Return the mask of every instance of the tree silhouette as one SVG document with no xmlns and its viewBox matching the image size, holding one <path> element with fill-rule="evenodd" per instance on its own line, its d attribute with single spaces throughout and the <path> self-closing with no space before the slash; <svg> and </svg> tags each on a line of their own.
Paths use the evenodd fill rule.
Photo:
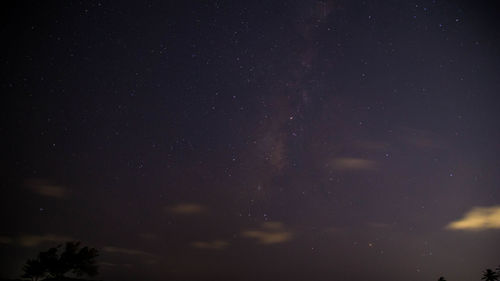
<svg viewBox="0 0 500 281">
<path fill-rule="evenodd" d="M 440 281 L 446 281 L 446 279 L 442 276 L 437 280 Z"/>
<path fill-rule="evenodd" d="M 26 263 L 23 268 L 24 273 L 21 278 L 29 278 L 33 281 L 37 281 L 41 278 L 43 278 L 46 274 L 46 268 L 40 261 L 40 259 L 36 258 L 38 259 L 29 259 Z"/>
<path fill-rule="evenodd" d="M 499 275 L 494 271 L 490 269 L 485 269 L 487 270 L 483 272 L 483 277 L 480 279 L 487 281 L 498 281 Z"/>
<path fill-rule="evenodd" d="M 98 272 L 98 268 L 95 259 L 98 255 L 98 251 L 94 248 L 84 247 L 80 249 L 80 242 L 67 242 L 63 250 L 59 256 L 58 252 L 63 247 L 60 245 L 39 253 L 37 259 L 32 259 L 28 260 L 23 268 L 24 273 L 23 278 L 30 278 L 34 281 L 36 281 L 47 275 L 53 280 L 60 280 L 64 278 L 65 274 L 71 273 L 77 276 L 87 275 L 90 276 L 95 276 Z"/>
</svg>

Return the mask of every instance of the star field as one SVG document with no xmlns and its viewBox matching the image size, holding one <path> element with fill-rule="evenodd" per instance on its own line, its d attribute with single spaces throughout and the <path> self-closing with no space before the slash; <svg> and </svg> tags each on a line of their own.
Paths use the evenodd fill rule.
<svg viewBox="0 0 500 281">
<path fill-rule="evenodd" d="M 92 1 L 18 2 L 2 11 L 1 89 L 4 97 L 1 131 L 3 138 L 0 245 L 0 278 L 18 278 L 24 261 L 39 251 L 73 239 L 99 249 L 100 280 L 399 280 L 437 280 L 441 275 L 450 280 L 474 280 L 486 268 L 499 265 L 500 226 L 499 121 L 498 75 L 500 71 L 498 8 L 493 1 L 363 1 L 310 0 L 304 1 Z"/>
</svg>

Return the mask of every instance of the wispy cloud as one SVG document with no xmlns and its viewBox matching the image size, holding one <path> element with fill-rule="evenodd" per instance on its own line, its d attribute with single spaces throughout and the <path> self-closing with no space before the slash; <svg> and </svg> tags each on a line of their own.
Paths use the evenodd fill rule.
<svg viewBox="0 0 500 281">
<path fill-rule="evenodd" d="M 60 199 L 66 198 L 68 196 L 68 192 L 67 189 L 62 186 L 53 184 L 46 180 L 42 179 L 29 179 L 31 180 L 26 180 L 26 185 L 34 192 L 38 194 L 43 196 L 55 198 Z"/>
<path fill-rule="evenodd" d="M 198 214 L 202 213 L 206 211 L 205 207 L 199 204 L 193 203 L 180 203 L 182 204 L 177 204 L 172 206 L 168 206 L 167 209 L 170 212 L 175 214 L 188 215 Z"/>
<path fill-rule="evenodd" d="M 495 206 L 487 207 L 475 207 L 465 214 L 463 218 L 452 222 L 447 225 L 446 228 L 452 230 L 477 231 L 492 229 L 500 229 L 500 205 Z"/>
<path fill-rule="evenodd" d="M 294 237 L 291 231 L 286 230 L 283 224 L 279 222 L 267 222 L 263 223 L 259 229 L 247 230 L 242 232 L 242 236 L 246 238 L 252 238 L 257 239 L 259 244 L 272 244 L 281 243 L 289 241 Z"/>
<path fill-rule="evenodd" d="M 120 254 L 131 255 L 136 256 L 151 257 L 155 257 L 156 255 L 143 251 L 134 249 L 124 248 L 115 247 L 109 246 L 107 246 L 103 248 L 103 250 L 104 252 Z"/>
<path fill-rule="evenodd" d="M 151 253 L 140 250 L 128 248 L 122 248 L 110 246 L 102 247 L 102 251 L 106 253 L 113 254 L 130 256 L 129 257 L 134 260 L 138 260 L 143 263 L 148 264 L 154 264 L 158 263 L 159 256 Z M 111 264 L 111 263 L 107 265 L 110 266 L 127 266 L 127 264 Z"/>
<path fill-rule="evenodd" d="M 219 250 L 227 248 L 229 245 L 230 244 L 226 241 L 222 240 L 213 240 L 215 241 L 206 242 L 200 241 L 196 241 L 192 243 L 191 244 L 192 247 L 203 249 L 208 249 Z"/>
<path fill-rule="evenodd" d="M 402 131 L 402 140 L 406 142 L 409 145 L 422 149 L 441 149 L 446 147 L 446 146 L 442 139 L 436 134 L 430 131 L 412 128 L 402 128 L 401 133 Z"/>
<path fill-rule="evenodd" d="M 46 234 L 48 235 L 21 235 L 17 240 L 17 241 L 21 246 L 26 247 L 32 247 L 37 246 L 44 243 L 63 243 L 69 241 L 76 240 L 72 238 L 71 237 L 51 234 Z"/>
<path fill-rule="evenodd" d="M 350 171 L 359 170 L 372 170 L 376 169 L 377 165 L 378 164 L 374 161 L 360 158 L 350 158 L 344 157 L 346 158 L 336 158 L 332 159 L 328 165 L 329 166 L 336 170 Z"/>
</svg>

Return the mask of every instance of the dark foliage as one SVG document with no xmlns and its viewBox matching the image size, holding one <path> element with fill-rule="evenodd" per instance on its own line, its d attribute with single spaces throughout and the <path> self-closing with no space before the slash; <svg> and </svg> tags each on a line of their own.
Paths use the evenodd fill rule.
<svg viewBox="0 0 500 281">
<path fill-rule="evenodd" d="M 40 280 L 41 278 L 48 277 L 43 280 L 76 280 L 64 276 L 69 273 L 71 273 L 77 276 L 84 276 L 82 275 L 95 276 L 98 272 L 98 267 L 95 260 L 98 255 L 98 251 L 96 249 L 87 247 L 80 248 L 80 242 L 66 242 L 64 249 L 59 255 L 59 251 L 62 247 L 61 245 L 39 253 L 37 258 L 28 260 L 23 268 L 24 273 L 21 277 L 25 278 L 29 278 L 34 281 Z"/>
<path fill-rule="evenodd" d="M 499 275 L 494 271 L 490 269 L 486 269 L 483 273 L 483 277 L 480 279 L 487 281 L 498 281 L 499 279 Z"/>
<path fill-rule="evenodd" d="M 46 266 L 41 262 L 39 258 L 37 259 L 29 259 L 26 263 L 23 268 L 24 274 L 21 276 L 24 278 L 29 278 L 34 281 L 36 281 L 42 278 L 46 275 Z"/>
</svg>

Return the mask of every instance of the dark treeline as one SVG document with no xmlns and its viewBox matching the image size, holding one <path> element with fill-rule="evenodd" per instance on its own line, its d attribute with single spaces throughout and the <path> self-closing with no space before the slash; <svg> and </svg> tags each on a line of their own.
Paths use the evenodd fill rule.
<svg viewBox="0 0 500 281">
<path fill-rule="evenodd" d="M 98 274 L 98 267 L 96 260 L 99 254 L 95 248 L 84 247 L 80 247 L 80 242 L 67 242 L 64 246 L 60 245 L 41 252 L 34 258 L 28 259 L 23 267 L 24 274 L 20 277 L 24 280 L 38 281 L 45 280 L 43 281 L 82 280 L 74 277 L 88 276 L 93 277 Z M 67 275 L 72 275 L 72 277 L 68 277 Z"/>
<path fill-rule="evenodd" d="M 87 279 L 81 279 L 82 276 L 95 277 L 98 273 L 98 265 L 95 260 L 99 256 L 99 252 L 95 248 L 81 247 L 81 242 L 67 242 L 64 246 L 60 245 L 41 252 L 36 257 L 27 260 L 23 267 L 23 273 L 20 279 L 1 279 L 1 281 L 82 281 Z M 481 276 L 481 280 L 488 281 L 500 281 L 500 265 L 494 270 L 489 268 L 484 270 Z M 441 276 L 437 281 L 453 281 Z"/>
<path fill-rule="evenodd" d="M 490 281 L 498 281 L 500 277 L 500 265 L 499 265 L 496 270 L 488 269 L 484 270 L 482 274 L 481 280 Z M 437 280 L 440 281 L 449 281 L 442 276 Z"/>
</svg>

